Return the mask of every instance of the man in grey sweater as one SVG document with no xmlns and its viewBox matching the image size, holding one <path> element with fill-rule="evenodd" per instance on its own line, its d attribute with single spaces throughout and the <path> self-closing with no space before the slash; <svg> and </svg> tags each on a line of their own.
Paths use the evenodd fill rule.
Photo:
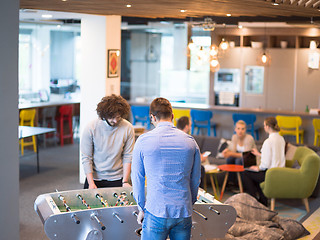
<svg viewBox="0 0 320 240">
<path fill-rule="evenodd" d="M 130 186 L 128 182 L 130 177 L 132 154 L 135 138 L 133 127 L 131 123 L 124 119 L 130 113 L 130 106 L 124 98 L 113 94 L 113 95 L 102 98 L 101 102 L 98 104 L 97 109 L 98 118 L 89 123 L 84 130 L 81 140 L 81 158 L 86 176 L 84 187 L 90 189 L 104 187 L 113 187 Z"/>
</svg>

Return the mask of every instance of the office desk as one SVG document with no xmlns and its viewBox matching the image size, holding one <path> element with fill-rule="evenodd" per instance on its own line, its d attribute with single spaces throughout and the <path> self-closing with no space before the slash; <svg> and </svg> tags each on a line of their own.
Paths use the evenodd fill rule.
<svg viewBox="0 0 320 240">
<path fill-rule="evenodd" d="M 38 140 L 38 136 L 43 134 L 55 132 L 57 130 L 54 128 L 34 127 L 24 126 L 19 126 L 18 135 L 19 133 L 19 140 L 25 138 L 29 137 L 36 136 L 36 147 L 37 153 L 36 151 L 37 163 L 37 171 L 39 174 L 39 151 Z"/>
</svg>

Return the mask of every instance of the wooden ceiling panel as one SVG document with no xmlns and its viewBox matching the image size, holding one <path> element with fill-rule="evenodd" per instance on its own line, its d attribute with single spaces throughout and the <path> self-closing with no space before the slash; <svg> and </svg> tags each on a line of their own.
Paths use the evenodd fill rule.
<svg viewBox="0 0 320 240">
<path fill-rule="evenodd" d="M 217 16 L 226 16 L 226 14 L 231 14 L 235 17 L 244 16 L 264 16 L 268 17 L 283 16 L 315 17 L 320 16 L 319 8 L 320 0 L 277 0 L 278 6 L 273 5 L 271 0 L 133 0 L 129 1 L 119 0 L 69 0 L 65 1 L 59 0 L 20 0 L 20 7 L 24 9 L 37 9 L 57 11 L 61 11 L 105 15 L 119 15 L 132 17 L 155 18 L 177 18 L 194 17 Z M 130 8 L 125 7 L 129 2 L 133 6 Z M 180 12 L 181 9 L 188 10 L 184 13 Z"/>
</svg>

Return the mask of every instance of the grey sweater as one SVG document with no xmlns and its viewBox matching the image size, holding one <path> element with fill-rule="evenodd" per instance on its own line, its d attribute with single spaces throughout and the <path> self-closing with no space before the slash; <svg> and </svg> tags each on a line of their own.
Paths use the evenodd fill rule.
<svg viewBox="0 0 320 240">
<path fill-rule="evenodd" d="M 81 152 L 81 158 L 85 173 L 85 174 L 92 173 L 95 180 L 110 180 L 112 181 L 121 179 L 123 176 L 123 163 L 131 163 L 132 159 L 132 154 L 135 138 L 134 129 L 131 123 L 124 119 L 115 127 L 110 126 L 104 121 L 100 119 L 97 119 L 90 122 L 83 131 L 80 148 Z"/>
</svg>

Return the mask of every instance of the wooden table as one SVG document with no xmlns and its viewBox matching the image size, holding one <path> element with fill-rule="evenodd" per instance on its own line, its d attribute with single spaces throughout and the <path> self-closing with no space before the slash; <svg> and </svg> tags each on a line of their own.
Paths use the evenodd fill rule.
<svg viewBox="0 0 320 240">
<path fill-rule="evenodd" d="M 212 169 L 206 170 L 205 171 L 204 188 L 206 192 L 207 190 L 207 186 L 206 175 L 209 175 L 210 180 L 213 190 L 214 195 L 217 200 L 219 197 L 219 187 L 216 174 L 222 172 L 218 169 L 220 168 L 215 168 L 217 169 Z M 206 167 L 204 168 L 206 169 Z"/>
<path fill-rule="evenodd" d="M 26 126 L 19 126 L 18 135 L 19 133 L 19 140 L 25 138 L 29 137 L 36 136 L 36 148 L 37 166 L 37 171 L 39 174 L 39 153 L 38 140 L 38 136 L 43 134 L 55 132 L 57 130 L 54 128 L 34 127 Z"/>
<path fill-rule="evenodd" d="M 226 172 L 226 173 L 223 184 L 220 197 L 220 201 L 222 200 L 223 194 L 225 189 L 229 174 L 229 172 L 235 172 L 237 173 L 238 181 L 240 192 L 241 193 L 243 192 L 243 188 L 241 179 L 240 172 L 243 172 L 244 170 L 244 169 L 243 165 L 227 164 L 223 164 L 225 165 L 220 165 L 217 167 L 221 170 Z"/>
</svg>

